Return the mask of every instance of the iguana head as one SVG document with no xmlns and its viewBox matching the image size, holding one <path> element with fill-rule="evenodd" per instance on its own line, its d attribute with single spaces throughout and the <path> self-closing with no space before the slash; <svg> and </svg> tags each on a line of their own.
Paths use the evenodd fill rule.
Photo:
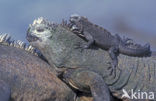
<svg viewBox="0 0 156 101">
<path fill-rule="evenodd" d="M 86 20 L 87 22 L 88 20 L 86 17 L 78 15 L 79 14 L 72 14 L 70 17 L 69 21 L 74 24 L 80 23 L 84 23 L 82 22 Z"/>
<path fill-rule="evenodd" d="M 79 14 L 74 14 L 72 15 L 71 15 L 69 20 L 71 25 L 71 30 L 75 33 L 81 36 L 83 36 L 83 28 L 85 27 L 82 27 L 86 25 L 85 24 L 86 20 L 88 23 L 88 19 L 86 17 L 78 15 Z"/>
<path fill-rule="evenodd" d="M 33 22 L 34 23 L 30 25 L 27 32 L 27 39 L 30 43 L 31 45 L 40 50 L 43 55 L 47 60 L 50 63 L 54 62 L 53 64 L 57 65 L 58 66 L 62 65 L 65 60 L 70 56 L 72 49 L 75 49 L 75 46 L 76 42 L 79 42 L 80 38 L 67 29 L 58 24 L 52 23 L 42 18 L 39 18 Z"/>
<path fill-rule="evenodd" d="M 33 44 L 37 43 L 44 44 L 42 43 L 46 42 L 46 40 L 50 38 L 51 37 L 52 37 L 51 31 L 53 30 L 51 29 L 56 29 L 54 28 L 58 25 L 57 24 L 51 23 L 48 21 L 44 19 L 42 18 L 44 17 L 41 17 L 39 18 L 35 20 L 34 20 L 33 24 L 29 25 L 29 27 L 27 33 L 27 40 Z"/>
</svg>

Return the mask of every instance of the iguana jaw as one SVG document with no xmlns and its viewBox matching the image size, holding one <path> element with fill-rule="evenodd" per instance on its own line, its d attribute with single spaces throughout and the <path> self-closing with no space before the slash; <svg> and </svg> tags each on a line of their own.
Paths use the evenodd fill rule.
<svg viewBox="0 0 156 101">
<path fill-rule="evenodd" d="M 40 38 L 33 34 L 28 31 L 27 34 L 26 38 L 29 42 L 33 42 L 39 40 L 41 41 Z"/>
<path fill-rule="evenodd" d="M 30 27 L 29 30 L 27 31 L 27 36 L 26 37 L 28 41 L 29 41 L 32 46 L 36 47 L 36 48 L 43 48 L 43 46 L 46 46 L 42 44 L 45 43 L 46 40 L 46 38 L 44 38 L 44 36 L 42 36 L 36 33 L 35 33 L 36 31 L 31 29 Z M 35 31 L 35 32 L 34 32 Z"/>
</svg>

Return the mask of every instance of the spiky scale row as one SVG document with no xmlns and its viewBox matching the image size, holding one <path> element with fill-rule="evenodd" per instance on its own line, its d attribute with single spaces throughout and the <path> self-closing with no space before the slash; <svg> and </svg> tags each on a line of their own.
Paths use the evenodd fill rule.
<svg viewBox="0 0 156 101">
<path fill-rule="evenodd" d="M 0 44 L 0 80 L 1 80 L 5 83 L 6 83 L 3 87 L 2 83 L 3 84 L 1 81 L 0 84 L 0 101 L 10 101 L 10 100 L 3 100 L 3 99 L 8 97 L 10 98 L 8 92 L 7 94 L 7 90 L 3 91 L 2 87 L 4 88 L 7 83 L 10 88 L 11 89 L 11 101 L 72 101 L 73 101 L 75 94 L 72 90 L 60 80 L 57 78 L 55 70 L 44 61 L 38 57 L 33 55 L 34 54 L 29 53 L 22 49 Z"/>
<path fill-rule="evenodd" d="M 38 17 L 40 18 L 34 20 L 32 25 L 31 23 L 29 26 L 30 27 L 34 26 L 38 24 L 43 24 L 47 26 L 46 28 L 52 30 L 50 29 L 55 29 L 58 24 L 51 22 L 50 22 L 42 17 Z"/>
<path fill-rule="evenodd" d="M 9 44 L 9 43 L 11 39 L 11 35 L 10 37 L 8 34 L 0 34 L 0 43 Z"/>
<path fill-rule="evenodd" d="M 38 53 L 37 53 L 35 48 L 31 45 L 27 45 L 25 42 L 18 40 L 13 40 L 9 34 L 0 34 L 0 43 L 5 45 L 14 47 L 22 49 L 27 51 L 36 55 L 38 55 Z"/>
</svg>

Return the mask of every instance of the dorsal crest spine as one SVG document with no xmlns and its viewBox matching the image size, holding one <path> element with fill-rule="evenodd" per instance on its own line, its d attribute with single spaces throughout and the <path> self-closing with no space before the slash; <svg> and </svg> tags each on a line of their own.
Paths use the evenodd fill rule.
<svg viewBox="0 0 156 101">
<path fill-rule="evenodd" d="M 36 50 L 33 46 L 29 45 L 28 46 L 25 42 L 18 40 L 13 40 L 9 34 L 0 34 L 0 44 L 2 44 L 8 46 L 19 48 L 25 50 L 38 56 L 39 55 L 36 51 Z"/>
</svg>

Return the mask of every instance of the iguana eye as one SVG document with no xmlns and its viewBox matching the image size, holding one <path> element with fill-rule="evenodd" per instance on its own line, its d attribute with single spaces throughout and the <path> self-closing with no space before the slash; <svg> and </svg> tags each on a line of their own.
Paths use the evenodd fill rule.
<svg viewBox="0 0 156 101">
<path fill-rule="evenodd" d="M 79 21 L 81 19 L 77 16 L 72 17 L 70 18 L 70 22 L 75 23 Z"/>
<path fill-rule="evenodd" d="M 75 16 L 74 19 L 76 19 L 76 20 L 80 17 Z"/>
<path fill-rule="evenodd" d="M 43 32 L 45 30 L 42 28 L 37 28 L 38 33 L 39 32 Z"/>
</svg>

